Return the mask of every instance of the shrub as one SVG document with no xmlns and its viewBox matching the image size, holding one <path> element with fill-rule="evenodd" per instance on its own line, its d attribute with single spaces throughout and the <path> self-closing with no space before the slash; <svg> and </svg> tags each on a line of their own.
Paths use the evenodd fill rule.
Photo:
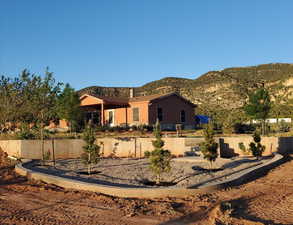
<svg viewBox="0 0 293 225">
<path fill-rule="evenodd" d="M 243 142 L 240 142 L 238 145 L 240 150 L 242 151 L 244 155 L 248 155 L 249 153 L 249 149 L 246 148 Z"/>
<path fill-rule="evenodd" d="M 161 131 L 159 122 L 157 121 L 155 128 L 154 133 L 156 140 L 152 141 L 152 144 L 154 148 L 150 155 L 150 168 L 152 171 L 156 176 L 156 183 L 160 185 L 161 179 L 161 175 L 170 171 L 171 169 L 171 163 L 170 165 L 171 159 L 171 154 L 169 150 L 163 150 L 164 142 L 161 138 Z"/>
<path fill-rule="evenodd" d="M 259 133 L 257 132 L 256 131 L 253 135 L 253 138 L 254 142 L 251 142 L 249 146 L 250 146 L 250 150 L 252 153 L 252 155 L 258 159 L 262 156 L 262 154 L 265 150 L 265 146 L 260 143 L 261 142 L 261 138 Z"/>
<path fill-rule="evenodd" d="M 84 130 L 83 135 L 83 140 L 87 143 L 85 144 L 87 145 L 83 146 L 84 150 L 84 152 L 81 156 L 82 160 L 83 160 L 84 164 L 86 164 L 88 168 L 88 172 L 89 176 L 91 174 L 92 166 L 93 164 L 97 164 L 100 158 L 100 146 L 96 144 L 95 145 L 96 140 L 96 136 L 94 131 L 92 127 L 89 126 Z"/>
<path fill-rule="evenodd" d="M 149 151 L 145 151 L 144 153 L 144 157 L 147 158 L 149 158 L 151 154 L 151 152 Z"/>
</svg>

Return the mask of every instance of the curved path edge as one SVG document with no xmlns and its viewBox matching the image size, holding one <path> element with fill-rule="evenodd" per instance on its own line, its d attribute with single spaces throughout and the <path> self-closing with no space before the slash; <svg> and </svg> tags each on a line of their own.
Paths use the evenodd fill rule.
<svg viewBox="0 0 293 225">
<path fill-rule="evenodd" d="M 15 171 L 19 174 L 28 177 L 28 179 L 40 180 L 46 183 L 53 184 L 64 188 L 80 190 L 96 192 L 104 194 L 118 197 L 129 198 L 152 198 L 175 197 L 183 197 L 190 196 L 202 193 L 206 193 L 228 187 L 241 184 L 248 180 L 255 179 L 256 177 L 281 163 L 283 156 L 277 153 L 276 153 L 273 158 L 265 163 L 252 168 L 250 168 L 235 174 L 230 179 L 226 179 L 222 181 L 211 183 L 204 184 L 196 188 L 192 187 L 184 188 L 173 187 L 151 188 L 142 188 L 124 187 L 105 185 L 85 182 L 38 172 L 25 168 L 25 165 L 31 162 L 31 159 L 26 162 L 17 164 L 15 167 Z"/>
</svg>

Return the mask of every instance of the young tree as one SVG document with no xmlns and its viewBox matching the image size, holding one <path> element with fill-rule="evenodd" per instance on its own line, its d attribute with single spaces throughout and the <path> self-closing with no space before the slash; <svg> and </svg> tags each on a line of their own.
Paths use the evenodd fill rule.
<svg viewBox="0 0 293 225">
<path fill-rule="evenodd" d="M 202 153 L 204 158 L 210 162 L 210 166 L 212 169 L 212 164 L 216 159 L 218 157 L 218 153 L 217 149 L 218 147 L 218 143 L 215 142 L 214 137 L 214 133 L 212 125 L 208 124 L 204 130 L 204 135 L 205 141 L 200 144 L 200 149 Z"/>
<path fill-rule="evenodd" d="M 271 104 L 270 97 L 268 91 L 264 88 L 259 88 L 261 89 L 257 89 L 254 93 L 249 96 L 249 100 L 248 104 L 245 105 L 244 109 L 247 115 L 251 117 L 252 119 L 256 119 L 261 120 L 262 124 L 262 134 L 265 134 L 265 125 L 266 119 L 267 119 L 271 109 Z"/>
<path fill-rule="evenodd" d="M 87 166 L 89 175 L 91 174 L 92 166 L 93 164 L 97 164 L 100 158 L 100 146 L 96 144 L 95 145 L 96 140 L 96 136 L 94 131 L 92 127 L 89 124 L 85 129 L 83 133 L 83 140 L 87 143 L 85 144 L 87 145 L 83 146 L 84 150 L 84 152 L 81 156 L 81 157 L 83 161 Z"/>
<path fill-rule="evenodd" d="M 253 134 L 253 138 L 254 142 L 251 142 L 249 146 L 250 146 L 250 150 L 253 156 L 257 158 L 257 161 L 262 155 L 262 154 L 265 150 L 265 146 L 261 144 L 261 138 L 258 132 L 256 132 Z"/>
<path fill-rule="evenodd" d="M 161 136 L 161 130 L 160 126 L 159 121 L 157 121 L 155 126 L 154 133 L 156 140 L 152 141 L 152 146 L 153 144 L 154 149 L 150 154 L 149 161 L 150 159 L 150 168 L 152 171 L 156 176 L 156 183 L 160 185 L 161 179 L 161 175 L 170 171 L 171 169 L 171 154 L 169 150 L 165 150 L 163 149 L 164 143 Z"/>
<path fill-rule="evenodd" d="M 60 91 L 61 83 L 56 83 L 52 73 L 47 70 L 46 70 L 44 78 L 40 76 L 34 75 L 26 77 L 27 84 L 26 89 L 24 93 L 26 97 L 28 102 L 26 107 L 30 109 L 29 114 L 27 117 L 30 123 L 35 123 L 38 127 L 40 132 L 41 146 L 41 151 L 44 158 L 44 127 L 57 117 L 56 112 L 56 107 L 57 97 Z"/>
<path fill-rule="evenodd" d="M 68 84 L 66 84 L 66 85 L 62 92 L 58 97 L 57 104 L 57 113 L 59 118 L 67 120 L 70 124 L 70 131 L 76 131 L 78 124 L 81 120 L 80 100 L 78 95 L 72 87 Z"/>
</svg>

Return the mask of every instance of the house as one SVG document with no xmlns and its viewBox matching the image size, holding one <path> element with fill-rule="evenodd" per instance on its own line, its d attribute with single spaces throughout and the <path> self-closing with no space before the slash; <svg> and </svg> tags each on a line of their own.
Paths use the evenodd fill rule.
<svg viewBox="0 0 293 225">
<path fill-rule="evenodd" d="M 196 105 L 176 93 L 160 94 L 145 96 L 133 97 L 133 92 L 130 88 L 130 98 L 107 97 L 99 96 L 92 94 L 85 94 L 80 97 L 82 110 L 85 114 L 85 120 L 97 125 L 122 126 L 143 125 L 141 124 L 150 125 L 155 125 L 157 118 L 160 122 L 162 129 L 175 129 L 176 124 L 182 124 L 184 129 L 192 129 L 195 125 L 195 121 L 194 117 Z"/>
</svg>

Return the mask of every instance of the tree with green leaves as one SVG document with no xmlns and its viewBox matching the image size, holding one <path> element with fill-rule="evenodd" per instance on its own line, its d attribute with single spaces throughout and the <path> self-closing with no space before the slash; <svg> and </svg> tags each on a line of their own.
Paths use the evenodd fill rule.
<svg viewBox="0 0 293 225">
<path fill-rule="evenodd" d="M 218 155 L 218 150 L 217 152 L 218 147 L 218 143 L 215 142 L 214 137 L 214 133 L 213 126 L 210 124 L 209 124 L 205 127 L 204 132 L 204 137 L 205 141 L 200 144 L 200 149 L 202 153 L 204 158 L 209 161 L 210 165 L 211 169 L 212 167 L 212 163 L 217 159 Z"/>
<path fill-rule="evenodd" d="M 161 182 L 161 175 L 164 173 L 170 172 L 171 168 L 171 154 L 169 150 L 165 150 L 163 149 L 164 143 L 164 141 L 162 140 L 160 124 L 157 120 L 154 131 L 154 135 L 156 139 L 152 142 L 154 149 L 150 154 L 149 161 L 150 159 L 150 168 L 152 172 L 156 175 L 156 184 L 160 184 Z"/>
<path fill-rule="evenodd" d="M 253 93 L 249 96 L 249 100 L 247 104 L 244 106 L 244 110 L 248 116 L 252 119 L 261 120 L 262 126 L 262 134 L 265 134 L 265 124 L 271 109 L 271 104 L 269 92 L 263 87 L 258 89 Z"/>
<path fill-rule="evenodd" d="M 94 129 L 91 127 L 93 126 L 88 125 L 85 129 L 83 133 L 83 140 L 87 143 L 85 144 L 87 145 L 83 146 L 84 152 L 81 156 L 82 159 L 85 165 L 86 164 L 87 166 L 88 173 L 90 176 L 92 169 L 92 167 L 93 165 L 98 163 L 100 159 L 100 146 L 96 144 L 96 135 Z"/>
<path fill-rule="evenodd" d="M 78 129 L 78 125 L 81 120 L 82 114 L 81 116 L 80 101 L 78 94 L 69 84 L 66 84 L 65 87 L 62 92 L 58 97 L 57 104 L 57 112 L 58 116 L 60 119 L 64 119 L 68 121 L 70 125 L 70 133 L 71 131 L 75 131 Z"/>
<path fill-rule="evenodd" d="M 265 146 L 261 144 L 261 138 L 259 133 L 257 132 L 256 131 L 253 135 L 253 138 L 254 142 L 251 142 L 249 146 L 250 146 L 250 150 L 253 156 L 257 158 L 257 161 L 262 155 L 262 154 L 265 150 Z"/>
</svg>

